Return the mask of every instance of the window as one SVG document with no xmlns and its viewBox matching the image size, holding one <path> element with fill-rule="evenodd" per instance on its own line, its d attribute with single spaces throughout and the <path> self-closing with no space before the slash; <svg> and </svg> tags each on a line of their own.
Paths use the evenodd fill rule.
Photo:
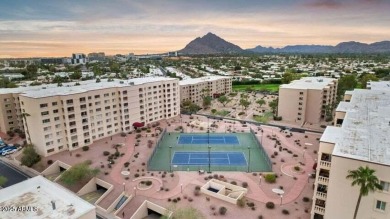
<svg viewBox="0 0 390 219">
<path fill-rule="evenodd" d="M 68 104 L 73 104 L 73 99 L 70 99 L 65 102 Z"/>
<path fill-rule="evenodd" d="M 57 104 L 57 102 L 52 102 L 52 106 L 56 106 Z"/>
<path fill-rule="evenodd" d="M 53 109 L 53 113 L 58 113 L 58 109 L 54 110 Z"/>
<path fill-rule="evenodd" d="M 54 152 L 54 149 L 51 149 L 47 150 L 47 154 L 48 153 Z"/>
<path fill-rule="evenodd" d="M 94 98 L 96 99 L 100 98 L 100 95 L 95 95 Z"/>
<path fill-rule="evenodd" d="M 378 200 L 376 202 L 376 209 L 381 211 L 385 211 L 386 207 L 386 202 Z"/>
<path fill-rule="evenodd" d="M 46 103 L 44 104 L 40 104 L 40 108 L 43 108 L 48 107 L 48 104 Z"/>
<path fill-rule="evenodd" d="M 389 192 L 390 186 L 390 182 L 382 181 L 380 181 L 380 183 L 382 187 L 382 191 L 384 191 Z"/>
<path fill-rule="evenodd" d="M 42 120 L 42 123 L 49 123 L 50 121 L 50 119 L 46 119 Z"/>
</svg>

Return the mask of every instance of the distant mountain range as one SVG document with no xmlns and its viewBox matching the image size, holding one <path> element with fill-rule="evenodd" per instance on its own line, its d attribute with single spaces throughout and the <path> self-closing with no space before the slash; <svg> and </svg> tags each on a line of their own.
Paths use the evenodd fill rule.
<svg viewBox="0 0 390 219">
<path fill-rule="evenodd" d="M 181 54 L 186 54 L 190 55 L 199 54 L 211 54 L 258 53 L 308 53 L 312 54 L 325 53 L 352 53 L 356 54 L 363 53 L 390 53 L 390 41 L 386 41 L 376 42 L 371 44 L 367 44 L 353 41 L 349 42 L 342 42 L 335 46 L 315 45 L 291 45 L 281 48 L 266 47 L 258 46 L 254 48 L 248 49 L 245 50 L 236 45 L 226 41 L 223 39 L 212 33 L 209 33 L 204 36 L 196 38 L 188 44 L 183 49 L 178 51 Z"/>
</svg>

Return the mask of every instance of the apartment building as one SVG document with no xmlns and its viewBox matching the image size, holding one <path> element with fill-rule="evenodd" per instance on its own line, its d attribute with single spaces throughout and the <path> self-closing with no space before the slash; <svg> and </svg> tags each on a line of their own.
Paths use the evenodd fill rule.
<svg viewBox="0 0 390 219">
<path fill-rule="evenodd" d="M 313 203 L 311 213 L 311 218 L 317 219 L 352 218 L 359 194 L 359 185 L 351 186 L 352 180 L 346 178 L 349 170 L 354 170 L 362 166 L 367 166 L 376 171 L 376 175 L 380 181 L 384 190 L 371 193 L 367 196 L 362 197 L 357 218 L 362 219 L 372 218 L 379 219 L 390 218 L 390 151 L 389 147 L 390 137 L 390 88 L 383 89 L 382 83 L 371 86 L 371 90 L 356 89 L 353 91 L 347 91 L 342 102 L 337 107 L 334 122 L 334 126 L 328 126 L 325 131 L 320 140 L 320 146 L 318 154 L 318 161 L 314 186 Z"/>
<path fill-rule="evenodd" d="M 88 219 L 96 219 L 96 207 L 88 202 L 79 197 L 74 193 L 47 179 L 39 175 L 35 177 L 16 184 L 0 190 L 0 208 L 2 209 L 1 218 L 5 219 L 24 218 L 47 219 L 51 218 Z"/>
<path fill-rule="evenodd" d="M 232 92 L 232 81 L 231 77 L 219 76 L 209 76 L 205 77 L 184 80 L 179 82 L 180 86 L 180 97 L 181 101 L 190 100 L 195 103 L 202 106 L 203 96 L 210 96 L 215 97 L 216 95 L 227 94 Z"/>
<path fill-rule="evenodd" d="M 60 87 L 51 85 L 47 87 L 42 86 L 30 88 L 16 88 L 5 93 L 7 89 L 0 90 L 0 102 L 4 103 L 1 108 L 0 113 L 7 116 L 1 116 L 2 129 L 7 130 L 11 128 L 23 128 L 26 132 L 27 140 L 36 146 L 37 152 L 43 156 L 47 156 L 65 150 L 73 150 L 85 145 L 89 145 L 94 141 L 114 134 L 133 130 L 132 124 L 136 122 L 143 122 L 147 124 L 179 115 L 180 111 L 180 104 L 178 78 L 139 78 L 123 81 L 119 80 L 95 82 L 91 80 L 83 82 L 78 85 L 68 83 Z"/>
<path fill-rule="evenodd" d="M 338 79 L 318 77 L 306 77 L 299 80 L 295 80 L 288 84 L 284 84 L 280 86 L 279 91 L 278 112 L 278 116 L 281 116 L 284 121 L 297 123 L 301 125 L 305 123 L 317 124 L 326 117 L 327 109 L 326 111 L 327 106 L 331 106 L 336 102 L 337 86 Z"/>
</svg>

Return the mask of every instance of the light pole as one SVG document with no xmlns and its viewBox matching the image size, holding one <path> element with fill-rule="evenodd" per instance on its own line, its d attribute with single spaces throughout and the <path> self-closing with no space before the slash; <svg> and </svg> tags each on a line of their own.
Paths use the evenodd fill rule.
<svg viewBox="0 0 390 219">
<path fill-rule="evenodd" d="M 248 172 L 250 172 L 250 148 L 251 150 L 250 146 L 248 146 L 248 150 L 249 154 L 248 159 L 249 160 L 248 163 Z"/>
<path fill-rule="evenodd" d="M 262 176 L 260 174 L 259 179 L 259 185 L 261 185 Z"/>
<path fill-rule="evenodd" d="M 211 173 L 211 153 L 210 155 L 211 151 L 210 153 L 211 149 L 211 146 L 209 144 L 208 149 L 209 154 L 208 152 L 209 156 L 209 169 L 208 173 Z"/>
<path fill-rule="evenodd" d="M 181 193 L 183 193 L 183 184 L 179 185 L 181 186 Z"/>
<path fill-rule="evenodd" d="M 280 194 L 280 207 L 282 204 L 283 196 L 284 195 Z"/>
<path fill-rule="evenodd" d="M 310 182 L 310 178 L 311 174 L 308 174 L 308 184 Z"/>
<path fill-rule="evenodd" d="M 306 150 L 303 150 L 303 161 L 305 158 L 305 154 Z"/>
<path fill-rule="evenodd" d="M 171 156 L 171 152 L 172 146 L 169 146 L 169 167 L 171 173 L 172 171 L 172 167 L 171 169 L 172 165 Z"/>
<path fill-rule="evenodd" d="M 124 194 L 126 190 L 125 187 L 126 183 L 124 181 L 123 184 L 123 190 Z"/>
<path fill-rule="evenodd" d="M 134 196 L 136 196 L 136 192 L 137 188 L 136 187 L 132 188 L 134 189 Z"/>
</svg>

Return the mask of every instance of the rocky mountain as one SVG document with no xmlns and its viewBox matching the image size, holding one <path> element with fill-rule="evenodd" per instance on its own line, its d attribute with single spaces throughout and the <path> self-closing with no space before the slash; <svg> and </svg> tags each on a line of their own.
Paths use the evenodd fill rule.
<svg viewBox="0 0 390 219">
<path fill-rule="evenodd" d="M 181 54 L 219 54 L 224 53 L 222 54 L 237 53 L 244 53 L 245 51 L 238 46 L 226 41 L 223 39 L 212 33 L 209 33 L 205 35 L 206 36 L 196 38 L 188 44 L 183 49 L 178 51 Z"/>
<path fill-rule="evenodd" d="M 368 44 L 357 42 L 351 41 L 349 42 L 342 42 L 335 46 L 313 45 L 300 45 L 288 46 L 281 48 L 277 48 L 257 46 L 257 47 L 250 49 L 246 50 L 257 53 L 390 53 L 390 41 L 384 41 Z"/>
</svg>

